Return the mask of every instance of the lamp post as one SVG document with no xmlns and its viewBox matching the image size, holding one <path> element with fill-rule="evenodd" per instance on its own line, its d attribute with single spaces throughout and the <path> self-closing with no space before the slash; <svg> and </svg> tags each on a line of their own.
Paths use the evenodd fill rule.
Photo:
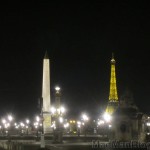
<svg viewBox="0 0 150 150">
<path fill-rule="evenodd" d="M 6 119 L 3 118 L 2 120 L 3 128 L 3 135 L 7 134 L 5 133 L 5 129 Z"/>
<path fill-rule="evenodd" d="M 84 122 L 84 131 L 86 137 L 87 131 L 87 122 L 89 121 L 89 117 L 85 114 L 82 115 L 82 119 Z"/>
<path fill-rule="evenodd" d="M 21 128 L 21 133 L 19 134 L 23 135 L 24 134 L 24 130 L 25 124 L 22 122 L 20 122 L 20 128 L 21 126 L 20 130 Z"/>
<path fill-rule="evenodd" d="M 39 126 L 41 119 L 39 116 L 36 116 L 36 120 L 34 124 L 36 131 L 37 141 L 39 137 Z"/>
<path fill-rule="evenodd" d="M 54 119 L 54 123 L 53 128 L 54 126 L 53 131 L 53 139 L 54 137 L 53 142 L 54 143 L 62 143 L 62 139 L 63 125 L 63 120 L 64 122 L 63 116 L 65 112 L 65 108 L 60 105 L 60 99 L 61 95 L 60 91 L 60 87 L 57 86 L 55 89 L 56 93 L 55 91 L 55 107 L 52 107 L 51 109 L 51 113 Z"/>
<path fill-rule="evenodd" d="M 56 86 L 58 87 L 55 87 L 55 92 L 56 90 L 55 95 L 55 102 L 56 108 L 60 108 L 60 99 L 61 95 L 60 91 L 60 87 Z"/>
<path fill-rule="evenodd" d="M 26 119 L 26 125 L 27 123 L 26 128 L 26 134 L 28 135 L 29 130 L 29 126 L 30 120 L 28 119 Z"/>
<path fill-rule="evenodd" d="M 45 143 L 44 132 L 43 121 L 44 123 L 43 110 L 43 97 L 41 97 L 40 100 L 40 111 L 41 115 L 40 113 L 41 117 L 41 130 L 42 128 L 41 133 L 41 145 L 40 146 L 41 148 L 45 148 Z"/>
<path fill-rule="evenodd" d="M 103 115 L 103 119 L 104 119 L 106 125 L 104 126 L 108 128 L 104 129 L 106 130 L 106 134 L 108 139 L 110 139 L 112 134 L 112 125 L 111 124 L 112 120 L 112 116 L 108 113 L 105 112 Z"/>
<path fill-rule="evenodd" d="M 81 122 L 79 121 L 77 121 L 77 132 L 78 136 L 80 136 L 81 130 Z"/>
<path fill-rule="evenodd" d="M 8 140 L 10 141 L 11 128 L 11 124 L 14 118 L 13 119 L 12 115 L 8 115 L 7 120 L 8 118 L 7 128 L 9 128 L 8 131 Z"/>
<path fill-rule="evenodd" d="M 42 134 L 44 135 L 43 122 L 44 122 L 43 111 L 43 98 L 41 96 L 40 101 L 40 111 L 41 115 L 40 113 L 41 117 L 42 129 Z"/>
</svg>

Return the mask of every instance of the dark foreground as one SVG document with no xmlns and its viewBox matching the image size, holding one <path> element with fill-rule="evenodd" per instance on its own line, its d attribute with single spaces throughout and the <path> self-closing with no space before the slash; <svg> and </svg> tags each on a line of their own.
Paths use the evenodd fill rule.
<svg viewBox="0 0 150 150">
<path fill-rule="evenodd" d="M 130 149 L 135 150 L 150 150 L 150 147 L 130 147 L 124 148 L 126 147 L 121 147 L 117 146 L 116 148 L 110 146 L 110 147 L 103 145 L 91 145 L 93 144 L 88 142 L 86 143 L 87 142 L 75 143 L 77 142 L 71 143 L 54 144 L 50 143 L 46 144 L 45 148 L 41 149 L 40 147 L 40 143 L 38 142 L 29 143 L 25 143 L 21 142 L 23 143 L 17 143 L 13 145 L 10 144 L 10 142 L 8 148 L 5 144 L 4 148 L 2 145 L 0 150 L 5 150 L 3 149 L 12 150 L 132 150 Z"/>
<path fill-rule="evenodd" d="M 64 136 L 63 139 L 63 143 L 56 143 L 54 145 L 52 137 L 45 137 L 45 149 L 42 150 L 139 150 L 150 150 L 150 142 L 144 143 L 142 144 L 137 142 L 131 143 L 122 143 L 118 145 L 118 143 L 114 145 L 114 142 L 113 144 L 107 141 L 109 140 L 102 138 L 98 136 L 89 136 L 85 137 L 83 136 L 79 137 L 75 136 Z M 35 138 L 31 137 L 19 137 L 16 136 L 7 138 L 1 137 L 0 142 L 0 150 L 41 150 L 40 145 L 41 144 L 40 139 Z"/>
</svg>

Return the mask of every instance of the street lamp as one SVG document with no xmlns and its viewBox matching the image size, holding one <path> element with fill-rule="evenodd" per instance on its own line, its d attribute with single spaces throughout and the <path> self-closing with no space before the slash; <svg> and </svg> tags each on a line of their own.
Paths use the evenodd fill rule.
<svg viewBox="0 0 150 150">
<path fill-rule="evenodd" d="M 50 112 L 54 115 L 56 111 L 56 108 L 55 107 L 51 107 Z"/>
<path fill-rule="evenodd" d="M 62 114 L 66 112 L 64 111 L 66 111 L 64 107 L 62 106 L 60 109 L 60 111 Z"/>
<path fill-rule="evenodd" d="M 28 119 L 26 119 L 26 123 L 29 124 L 30 122 L 30 120 Z"/>
<path fill-rule="evenodd" d="M 26 119 L 26 125 L 27 123 L 26 128 L 26 134 L 28 135 L 29 130 L 29 126 L 30 120 L 28 119 Z"/>
<path fill-rule="evenodd" d="M 36 116 L 36 121 L 39 122 L 40 121 L 40 117 L 38 116 Z"/>
<path fill-rule="evenodd" d="M 63 126 L 63 122 L 64 122 L 63 116 L 65 112 L 65 108 L 61 106 L 60 101 L 61 94 L 60 92 L 60 88 L 61 87 L 57 86 L 55 88 L 56 93 L 55 91 L 55 107 L 52 107 L 51 109 L 51 113 L 54 119 L 53 124 L 52 126 L 54 130 L 53 131 L 54 137 L 53 135 L 54 141 L 54 143 L 61 143 L 62 141 L 62 135 L 63 129 L 62 131 Z"/>
<path fill-rule="evenodd" d="M 81 124 L 84 125 L 85 137 L 87 133 L 87 122 L 89 121 L 89 117 L 85 114 L 82 114 L 82 118 L 84 122 Z"/>
<path fill-rule="evenodd" d="M 24 133 L 24 129 L 25 125 L 23 122 L 20 122 L 21 129 L 20 127 L 21 131 L 21 135 L 25 134 Z"/>
<path fill-rule="evenodd" d="M 83 114 L 82 117 L 84 121 L 88 121 L 89 119 L 87 115 L 85 114 Z"/>
<path fill-rule="evenodd" d="M 13 118 L 11 115 L 8 115 L 8 119 L 10 122 L 14 119 Z"/>
<path fill-rule="evenodd" d="M 4 119 L 2 119 L 2 123 L 5 124 L 6 122 L 6 120 Z"/>
<path fill-rule="evenodd" d="M 60 87 L 58 86 L 56 86 L 55 89 L 58 94 L 60 90 Z"/>
<path fill-rule="evenodd" d="M 110 122 L 112 119 L 111 115 L 107 113 L 104 113 L 103 117 L 106 122 Z"/>
<path fill-rule="evenodd" d="M 36 134 L 37 136 L 37 140 L 38 138 L 39 126 L 41 118 L 38 116 L 36 116 L 36 122 L 34 124 L 35 127 L 37 132 Z M 42 132 L 43 132 L 43 131 L 42 130 Z"/>
<path fill-rule="evenodd" d="M 3 118 L 2 120 L 3 128 L 3 134 L 5 134 L 5 125 L 7 121 L 5 121 L 7 120 Z"/>
<path fill-rule="evenodd" d="M 104 124 L 104 121 L 103 120 L 99 120 L 98 123 L 98 125 L 100 125 Z"/>
<path fill-rule="evenodd" d="M 59 117 L 59 122 L 62 123 L 63 123 L 63 118 L 61 117 Z"/>
<path fill-rule="evenodd" d="M 77 133 L 79 137 L 80 135 L 81 129 L 81 125 L 82 125 L 80 121 L 77 121 Z"/>
</svg>

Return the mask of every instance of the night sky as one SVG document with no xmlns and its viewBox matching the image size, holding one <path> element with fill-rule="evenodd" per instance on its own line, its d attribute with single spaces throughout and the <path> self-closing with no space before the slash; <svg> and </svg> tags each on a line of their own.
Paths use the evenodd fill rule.
<svg viewBox="0 0 150 150">
<path fill-rule="evenodd" d="M 150 57 L 149 53 L 150 47 L 150 5 L 141 1 L 114 1 L 110 2 L 103 0 L 98 3 L 82 3 L 78 4 L 43 2 L 33 1 L 29 3 L 4 3 L 0 5 L 0 94 L 0 115 L 8 113 L 12 113 L 19 117 L 34 116 L 38 111 L 38 100 L 41 96 L 42 86 L 42 73 L 43 57 L 47 49 L 51 63 L 51 101 L 54 102 L 54 89 L 57 84 L 61 87 L 62 99 L 62 103 L 68 109 L 67 113 L 69 117 L 79 116 L 83 112 L 87 112 L 92 116 L 98 116 L 104 109 L 107 103 L 109 94 L 110 68 L 110 62 L 112 51 L 115 54 L 118 94 L 120 98 L 127 88 L 133 93 L 134 99 L 141 112 L 150 113 L 150 61 Z"/>
</svg>

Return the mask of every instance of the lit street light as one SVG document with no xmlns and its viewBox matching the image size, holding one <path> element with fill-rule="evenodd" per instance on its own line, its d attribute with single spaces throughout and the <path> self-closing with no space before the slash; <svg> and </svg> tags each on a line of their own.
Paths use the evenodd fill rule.
<svg viewBox="0 0 150 150">
<path fill-rule="evenodd" d="M 83 114 L 82 117 L 84 121 L 88 121 L 89 119 L 86 114 Z"/>
<path fill-rule="evenodd" d="M 40 117 L 38 116 L 36 116 L 36 121 L 39 122 L 40 121 Z"/>
<path fill-rule="evenodd" d="M 60 91 L 60 87 L 56 86 L 55 89 L 57 93 Z"/>
<path fill-rule="evenodd" d="M 82 125 L 84 125 L 84 129 L 85 137 L 87 133 L 87 129 L 88 127 L 87 122 L 89 121 L 89 117 L 85 114 L 82 114 L 82 118 L 84 122 L 82 122 Z"/>
<path fill-rule="evenodd" d="M 104 113 L 103 117 L 106 122 L 110 122 L 112 118 L 110 114 L 106 113 Z"/>
<path fill-rule="evenodd" d="M 13 118 L 11 115 L 8 115 L 8 119 L 10 122 L 14 119 Z"/>
<path fill-rule="evenodd" d="M 30 122 L 30 120 L 28 119 L 26 119 L 26 123 L 29 124 Z"/>
<path fill-rule="evenodd" d="M 60 101 L 61 94 L 60 91 L 60 87 L 56 86 L 58 87 L 55 87 L 55 92 L 56 90 L 55 95 L 55 107 L 52 107 L 51 109 L 51 113 L 54 120 L 52 126 L 53 127 L 54 141 L 52 142 L 57 143 L 61 143 L 62 141 L 62 134 L 64 125 L 63 124 L 64 120 L 63 116 L 65 112 L 65 108 L 61 106 Z"/>
<path fill-rule="evenodd" d="M 2 119 L 2 123 L 5 124 L 6 122 L 6 120 L 4 119 Z"/>
<path fill-rule="evenodd" d="M 29 126 L 30 120 L 28 119 L 26 119 L 26 125 L 27 123 L 26 128 L 26 134 L 28 135 L 29 130 Z"/>
<path fill-rule="evenodd" d="M 56 109 L 55 107 L 51 107 L 50 111 L 53 115 L 54 113 L 55 115 Z"/>
<path fill-rule="evenodd" d="M 63 107 L 61 107 L 60 110 L 62 114 L 65 113 L 65 108 Z"/>
</svg>

